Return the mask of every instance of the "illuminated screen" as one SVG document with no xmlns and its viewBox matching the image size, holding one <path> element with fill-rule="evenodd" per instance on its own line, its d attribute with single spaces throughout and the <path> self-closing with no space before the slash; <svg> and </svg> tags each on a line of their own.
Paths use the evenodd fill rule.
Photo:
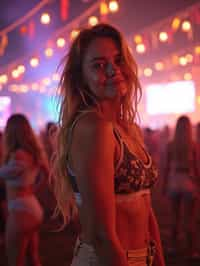
<svg viewBox="0 0 200 266">
<path fill-rule="evenodd" d="M 0 128 L 4 128 L 6 124 L 7 120 L 9 117 L 11 113 L 11 98 L 7 96 L 0 96 Z"/>
<path fill-rule="evenodd" d="M 153 84 L 146 87 L 146 103 L 147 113 L 151 115 L 162 114 L 179 114 L 183 113 L 192 112 L 195 110 L 195 87 L 193 81 L 178 81 L 174 82 L 159 84 Z"/>
</svg>

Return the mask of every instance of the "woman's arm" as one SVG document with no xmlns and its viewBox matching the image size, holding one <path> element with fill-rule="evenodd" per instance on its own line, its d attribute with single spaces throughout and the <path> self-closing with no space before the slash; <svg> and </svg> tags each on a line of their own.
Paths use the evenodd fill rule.
<svg viewBox="0 0 200 266">
<path fill-rule="evenodd" d="M 24 166 L 23 163 L 16 160 L 15 159 L 11 159 L 8 163 L 0 167 L 0 178 L 4 179 L 5 181 L 9 179 L 14 179 L 18 176 L 22 174 L 24 170 Z"/>
<path fill-rule="evenodd" d="M 83 202 L 82 207 L 85 215 L 90 218 L 92 233 L 93 244 L 96 250 L 98 256 L 103 265 L 108 266 L 128 266 L 126 257 L 118 238 L 115 225 L 116 223 L 115 201 L 114 186 L 114 154 L 115 146 L 113 133 L 113 129 L 111 123 L 105 122 L 95 113 L 90 113 L 79 121 L 74 130 L 72 146 L 72 159 L 72 163 L 73 169 L 76 174 L 78 187 L 80 191 Z"/>
<path fill-rule="evenodd" d="M 152 207 L 150 213 L 149 223 L 150 239 L 153 239 L 151 240 L 155 241 L 156 249 L 155 258 L 154 256 L 153 266 L 164 266 L 165 264 L 164 259 L 162 246 L 160 236 L 159 227 L 155 216 Z"/>
</svg>

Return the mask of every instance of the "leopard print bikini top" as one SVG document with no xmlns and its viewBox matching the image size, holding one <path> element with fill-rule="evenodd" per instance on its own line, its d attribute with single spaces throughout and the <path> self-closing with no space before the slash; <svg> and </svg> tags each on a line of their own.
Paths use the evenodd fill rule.
<svg viewBox="0 0 200 266">
<path fill-rule="evenodd" d="M 140 159 L 134 153 L 130 151 L 127 144 L 123 140 L 118 130 L 114 127 L 114 134 L 116 138 L 120 145 L 120 156 L 119 160 L 115 163 L 114 185 L 114 189 L 116 194 L 122 194 L 136 192 L 142 190 L 151 188 L 157 180 L 158 174 L 157 169 L 149 154 L 144 150 L 147 158 L 147 163 L 145 163 Z M 70 167 L 67 161 L 67 169 L 70 179 L 73 190 L 76 193 L 80 193 L 76 182 L 76 176 Z M 73 123 L 71 127 L 71 131 L 70 133 L 69 140 L 71 139 L 72 131 L 74 127 L 80 116 L 79 115 Z"/>
</svg>

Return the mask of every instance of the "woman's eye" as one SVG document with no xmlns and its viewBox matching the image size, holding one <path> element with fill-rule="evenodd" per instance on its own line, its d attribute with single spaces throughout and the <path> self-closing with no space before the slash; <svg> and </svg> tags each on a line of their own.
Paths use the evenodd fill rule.
<svg viewBox="0 0 200 266">
<path fill-rule="evenodd" d="M 118 65 L 120 65 L 124 63 L 124 59 L 120 56 L 121 57 L 117 57 L 115 60 L 115 63 Z"/>
<path fill-rule="evenodd" d="M 98 69 L 102 69 L 105 68 L 105 63 L 101 62 L 98 62 L 94 64 L 93 67 L 98 70 Z"/>
</svg>

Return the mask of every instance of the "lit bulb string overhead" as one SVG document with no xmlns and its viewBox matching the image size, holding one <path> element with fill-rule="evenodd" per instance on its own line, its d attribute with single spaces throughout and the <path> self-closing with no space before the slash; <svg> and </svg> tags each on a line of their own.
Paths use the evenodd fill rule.
<svg viewBox="0 0 200 266">
<path fill-rule="evenodd" d="M 154 73 L 158 73 L 158 71 L 166 71 L 174 68 L 178 66 L 187 67 L 192 63 L 196 65 L 200 65 L 200 37 L 196 38 L 200 34 L 196 34 L 193 40 L 194 33 L 198 30 L 200 31 L 200 3 L 197 3 L 181 11 L 150 26 L 143 29 L 140 33 L 134 34 L 130 34 L 128 38 L 131 49 L 138 61 L 140 66 L 139 73 L 141 79 L 149 78 L 153 76 Z M 180 28 L 182 32 L 187 34 L 188 39 L 188 43 L 193 42 L 193 46 L 188 47 L 185 45 L 183 49 L 178 51 L 177 50 L 164 58 L 155 60 L 149 60 L 148 67 L 141 64 L 143 58 L 142 55 L 144 55 L 148 52 L 152 52 L 157 49 L 162 48 L 159 44 L 164 42 L 170 45 L 174 44 L 173 36 Z"/>
<path fill-rule="evenodd" d="M 32 81 L 32 82 L 27 83 L 23 82 L 22 84 L 21 80 L 24 73 L 24 72 L 19 75 L 14 77 L 13 75 L 16 71 L 18 69 L 19 65 L 22 66 L 23 64 L 27 64 L 28 59 L 29 60 L 35 60 L 34 63 L 37 59 L 39 60 L 40 55 L 39 57 L 40 52 L 36 51 L 35 52 L 20 58 L 0 69 L 0 89 L 1 89 L 8 83 L 10 83 L 9 79 L 11 75 L 9 72 L 13 71 L 12 72 L 12 79 L 17 79 L 20 75 L 20 85 L 19 82 L 18 83 L 9 85 L 8 89 L 12 91 L 19 92 L 26 92 L 30 90 L 31 89 L 35 91 L 44 92 L 46 92 L 46 87 L 50 87 L 50 85 L 56 87 L 55 82 L 57 82 L 59 78 L 57 77 L 56 79 L 51 77 L 55 77 L 56 73 L 52 73 L 49 77 L 45 77 L 39 81 L 37 82 Z M 52 38 L 47 41 L 47 45 L 45 49 L 49 49 L 53 52 L 52 48 L 48 47 L 48 43 L 52 43 L 51 44 L 56 42 L 55 39 L 61 37 L 62 35 L 66 36 L 66 32 L 68 34 L 74 29 L 78 29 L 79 26 L 86 23 L 85 22 L 84 20 L 88 19 L 88 17 L 95 13 L 95 12 L 100 11 L 100 6 L 103 2 L 105 5 L 105 1 L 98 1 L 98 2 L 92 5 L 81 15 L 73 20 L 69 23 L 60 29 L 55 32 L 52 36 Z M 28 62 L 30 63 L 32 67 L 36 67 L 39 63 L 39 61 L 38 60 L 37 65 L 32 65 L 30 61 Z M 37 54 L 37 57 L 33 58 L 32 54 Z M 53 80 L 53 84 L 52 85 L 50 81 Z M 49 91 L 50 95 L 52 93 L 50 89 Z M 109 2 L 114 2 L 119 3 L 116 1 L 111 1 Z M 100 18 L 101 20 L 101 14 L 99 14 Z M 51 51 L 50 50 L 47 52 L 49 53 Z"/>
<path fill-rule="evenodd" d="M 5 35 L 14 30 L 21 25 L 27 21 L 31 18 L 37 13 L 46 5 L 55 1 L 56 0 L 43 0 L 32 9 L 24 16 L 20 18 L 13 23 L 7 27 L 0 31 L 0 36 L 1 36 Z"/>
</svg>

